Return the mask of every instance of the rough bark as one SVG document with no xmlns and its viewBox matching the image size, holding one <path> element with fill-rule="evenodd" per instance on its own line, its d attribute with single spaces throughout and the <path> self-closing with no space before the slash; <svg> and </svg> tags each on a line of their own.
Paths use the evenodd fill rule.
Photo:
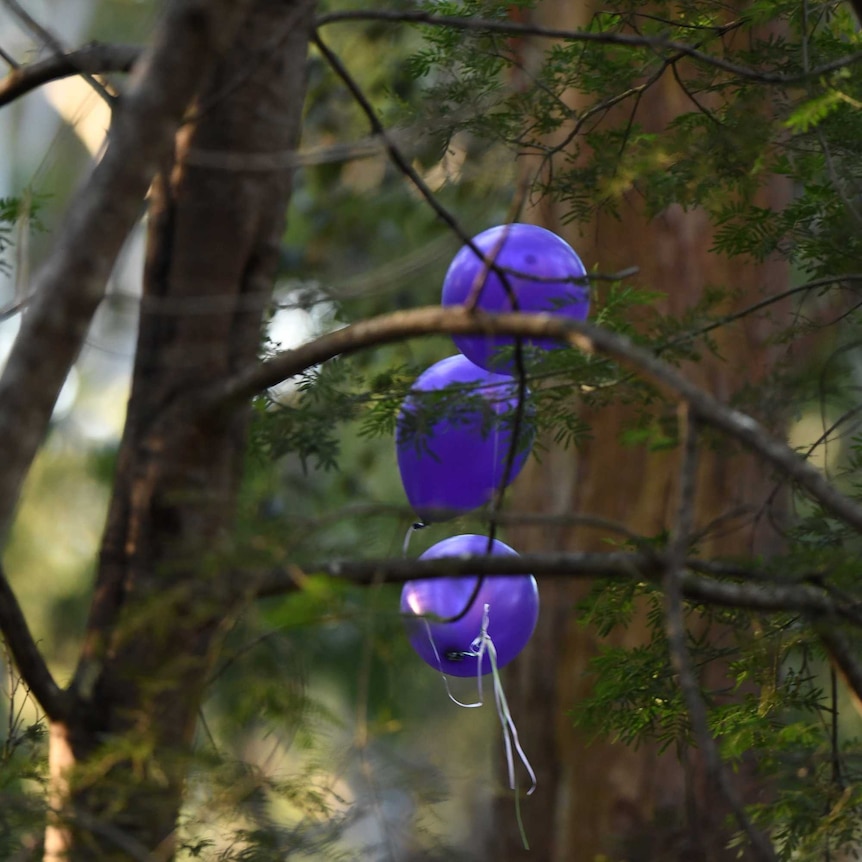
<svg viewBox="0 0 862 862">
<path fill-rule="evenodd" d="M 150 191 L 147 264 L 133 383 L 84 649 L 71 689 L 74 702 L 66 720 L 52 725 L 51 761 L 58 818 L 47 834 L 46 859 L 88 859 L 171 858 L 193 730 L 209 663 L 223 621 L 235 612 L 236 593 L 216 552 L 224 550 L 232 520 L 246 433 L 246 409 L 167 428 L 158 419 L 173 406 L 191 398 L 208 384 L 254 362 L 259 345 L 262 317 L 276 272 L 291 179 L 284 154 L 296 148 L 305 86 L 305 60 L 313 3 L 308 0 L 255 0 L 231 45 L 210 74 L 177 138 L 172 158 L 164 160 Z"/>
<path fill-rule="evenodd" d="M 541 583 L 542 615 L 533 640 L 507 675 L 507 693 L 527 752 L 537 772 L 540 789 L 521 807 L 533 857 L 556 862 L 575 859 L 638 862 L 724 859 L 726 805 L 705 781 L 701 759 L 696 752 L 679 764 L 673 751 L 661 757 L 651 745 L 636 749 L 591 738 L 574 726 L 570 711 L 589 691 L 588 662 L 600 646 L 596 633 L 578 625 L 573 609 L 589 585 L 555 580 Z M 566 235 L 588 265 L 610 273 L 636 264 L 639 284 L 666 292 L 660 311 L 679 315 L 698 301 L 706 287 L 723 284 L 740 288 L 739 307 L 786 287 L 787 268 L 780 262 L 755 265 L 710 254 L 713 237 L 705 213 L 673 207 L 648 221 L 634 195 L 623 203 L 621 220 L 599 216 L 592 224 L 564 227 L 557 207 L 545 201 L 529 218 Z M 579 452 L 554 450 L 529 466 L 514 495 L 518 509 L 549 513 L 581 513 L 609 518 L 646 537 L 671 529 L 677 504 L 678 455 L 619 445 L 619 432 L 632 417 L 631 408 L 621 404 L 585 412 L 593 437 Z M 701 451 L 694 530 L 734 511 L 745 511 L 698 544 L 704 554 L 764 553 L 776 539 L 763 525 L 750 522 L 751 506 L 760 506 L 771 488 L 766 470 L 750 455 L 718 449 Z M 755 386 L 767 376 L 772 363 L 768 324 L 762 319 L 741 322 L 717 336 L 723 361 L 710 356 L 684 370 L 690 378 L 724 402 L 745 383 Z M 519 551 L 606 551 L 605 536 L 593 529 L 513 528 L 507 534 Z M 669 74 L 643 100 L 637 117 L 649 130 L 658 131 L 678 112 L 691 107 Z M 495 859 L 527 859 L 512 812 L 511 796 L 499 795 L 490 841 Z M 542 22 L 569 28 L 583 24 L 588 4 L 545 2 L 541 8 Z M 789 197 L 788 185 L 776 180 L 764 187 L 759 205 L 780 207 Z M 647 637 L 644 621 L 611 635 L 607 643 L 635 646 Z"/>
<path fill-rule="evenodd" d="M 213 2 L 205 6 L 194 0 L 173 2 L 151 45 L 135 68 L 131 85 L 115 109 L 108 148 L 92 175 L 70 203 L 68 213 L 56 237 L 53 251 L 31 286 L 31 300 L 0 382 L 0 446 L 4 459 L 0 479 L 0 538 L 6 536 L 25 476 L 46 431 L 56 398 L 79 352 L 121 246 L 139 217 L 145 193 L 159 162 L 168 155 L 174 135 L 185 110 L 210 66 L 218 57 L 244 9 L 246 2 Z"/>
</svg>

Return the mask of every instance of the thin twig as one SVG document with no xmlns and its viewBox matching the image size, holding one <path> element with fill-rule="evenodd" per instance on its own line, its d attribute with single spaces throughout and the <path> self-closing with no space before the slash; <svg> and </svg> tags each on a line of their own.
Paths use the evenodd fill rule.
<svg viewBox="0 0 862 862">
<path fill-rule="evenodd" d="M 755 312 L 793 296 L 833 285 L 843 286 L 847 284 L 858 283 L 857 288 L 846 288 L 859 290 L 862 285 L 862 273 L 854 273 L 846 275 L 826 277 L 810 281 L 769 296 L 735 312 L 725 315 L 710 323 L 691 331 L 682 334 L 663 343 L 656 348 L 656 353 L 660 354 L 670 348 L 690 342 L 703 335 L 734 322 Z"/>
<path fill-rule="evenodd" d="M 398 168 L 413 184 L 436 214 L 459 238 L 464 244 L 470 247 L 480 260 L 485 261 L 491 270 L 498 271 L 496 265 L 485 256 L 474 244 L 471 237 L 447 208 L 443 205 L 402 153 L 392 136 L 382 123 L 362 89 L 339 58 L 323 41 L 318 32 L 314 31 L 312 41 L 335 73 L 345 85 L 366 117 L 373 133 L 379 136 L 393 162 Z"/>
<path fill-rule="evenodd" d="M 754 82 L 782 85 L 796 85 L 859 63 L 862 59 L 862 51 L 849 54 L 805 72 L 788 75 L 765 71 L 731 62 L 699 50 L 688 44 L 670 39 L 664 36 L 638 36 L 627 33 L 615 33 L 562 29 L 515 22 L 439 15 L 422 11 L 356 10 L 329 13 L 318 17 L 317 26 L 354 21 L 387 21 L 395 23 L 415 24 L 464 30 L 472 32 L 532 36 L 558 40 L 625 46 L 635 48 L 647 48 L 681 54 L 704 64 Z M 739 22 L 726 26 L 739 27 Z"/>
<path fill-rule="evenodd" d="M 543 276 L 522 272 L 512 268 L 499 265 L 492 254 L 487 255 L 476 245 L 471 236 L 460 224 L 455 217 L 440 201 L 403 153 L 392 135 L 381 122 L 374 108 L 360 86 L 337 55 L 324 43 L 319 34 L 315 31 L 312 37 L 313 42 L 337 76 L 341 79 L 366 117 L 373 133 L 380 137 L 391 159 L 398 169 L 416 188 L 434 212 L 476 256 L 488 270 L 498 276 L 512 304 L 513 310 L 517 311 L 517 305 L 509 280 L 510 276 L 530 277 L 532 281 L 557 284 L 567 282 L 582 284 L 597 280 L 617 281 L 637 273 L 637 267 L 629 267 L 620 272 L 611 274 L 578 276 L 568 279 L 552 276 Z"/>
<path fill-rule="evenodd" d="M 29 297 L 27 297 L 22 300 L 14 302 L 0 309 L 0 324 L 22 312 L 26 306 L 29 299 Z"/>
</svg>

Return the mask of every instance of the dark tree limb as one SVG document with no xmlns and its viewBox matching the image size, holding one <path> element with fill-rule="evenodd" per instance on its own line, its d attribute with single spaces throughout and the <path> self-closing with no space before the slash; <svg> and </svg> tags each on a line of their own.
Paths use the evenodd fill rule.
<svg viewBox="0 0 862 862">
<path fill-rule="evenodd" d="M 93 316 L 103 296 L 107 280 L 124 240 L 141 214 L 144 196 L 158 165 L 171 153 L 175 132 L 189 103 L 215 58 L 221 54 L 247 4 L 222 0 L 206 4 L 190 0 L 169 4 L 169 10 L 151 45 L 137 66 L 139 70 L 113 119 L 107 150 L 88 181 L 69 204 L 67 217 L 57 233 L 53 251 L 34 281 L 32 298 L 0 382 L 0 450 L 3 454 L 3 468 L 0 472 L 0 540 L 7 533 L 23 481 L 46 431 L 56 398 L 80 349 Z"/>
<path fill-rule="evenodd" d="M 327 45 L 315 30 L 312 40 L 334 72 L 344 84 L 368 120 L 372 133 L 380 138 L 393 162 L 405 177 L 410 180 L 436 214 L 456 235 L 466 245 L 471 248 L 479 259 L 485 259 L 488 266 L 505 280 L 506 276 L 493 260 L 486 258 L 484 254 L 474 243 L 470 235 L 459 223 L 453 214 L 445 208 L 421 176 L 413 167 L 408 158 L 402 153 L 395 140 L 381 122 L 373 106 L 358 83 L 349 72 L 341 60 Z"/>
<path fill-rule="evenodd" d="M 139 46 L 94 43 L 72 52 L 53 55 L 43 60 L 30 64 L 17 67 L 0 81 L 0 107 L 5 105 L 49 82 L 85 73 L 93 75 L 109 72 L 129 72 L 144 50 Z"/>
<path fill-rule="evenodd" d="M 532 554 L 504 557 L 498 556 L 468 555 L 421 560 L 400 558 L 326 560 L 289 568 L 273 568 L 264 572 L 244 572 L 235 579 L 261 598 L 279 596 L 297 589 L 308 575 L 323 574 L 361 585 L 384 582 L 395 584 L 418 578 L 450 577 L 461 575 L 514 575 L 532 574 L 539 578 L 597 578 L 648 581 L 658 586 L 669 561 L 665 552 L 576 552 Z M 798 580 L 790 582 L 770 579 L 748 567 L 728 561 L 687 558 L 681 576 L 681 589 L 686 599 L 698 603 L 770 613 L 789 612 L 805 614 L 813 618 L 840 620 L 862 628 L 862 602 L 836 598 L 814 583 Z"/>
<path fill-rule="evenodd" d="M 55 56 L 61 57 L 69 53 L 55 36 L 24 9 L 17 0 L 3 0 L 4 3 L 35 36 L 52 51 Z M 81 68 L 77 71 L 97 94 L 113 109 L 116 96 L 103 83 L 95 78 L 88 70 Z"/>
<path fill-rule="evenodd" d="M 4 570 L 0 566 L 0 631 L 22 679 L 31 693 L 51 720 L 61 720 L 66 716 L 69 705 L 69 696 L 56 683 L 46 663 L 33 638 L 17 599 L 8 581 Z"/>
</svg>

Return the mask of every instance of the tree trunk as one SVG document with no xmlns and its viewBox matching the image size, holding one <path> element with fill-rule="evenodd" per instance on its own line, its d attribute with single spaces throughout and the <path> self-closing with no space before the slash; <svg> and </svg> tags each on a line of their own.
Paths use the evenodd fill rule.
<svg viewBox="0 0 862 862">
<path fill-rule="evenodd" d="M 177 137 L 174 159 L 155 178 L 149 200 L 147 261 L 133 385 L 83 654 L 73 684 L 74 705 L 69 721 L 52 725 L 50 754 L 57 819 L 46 835 L 46 859 L 171 858 L 193 731 L 210 662 L 224 620 L 236 612 L 236 591 L 217 552 L 225 549 L 231 527 L 246 438 L 246 412 L 159 431 L 159 415 L 219 377 L 253 363 L 259 349 L 262 319 L 275 277 L 291 182 L 289 157 L 297 144 L 305 89 L 305 60 L 313 3 L 308 0 L 255 0 L 232 46 L 208 80 Z"/>
<path fill-rule="evenodd" d="M 673 747 L 661 757 L 652 745 L 635 748 L 591 737 L 574 726 L 571 711 L 589 692 L 588 664 L 601 643 L 595 632 L 578 624 L 573 607 L 590 586 L 550 579 L 541 583 L 541 619 L 531 643 L 507 673 L 507 694 L 527 753 L 538 775 L 538 790 L 521 807 L 532 858 L 554 862 L 712 860 L 737 858 L 737 850 L 727 856 L 726 806 L 707 783 L 697 751 L 688 754 L 688 763 L 678 763 Z M 545 200 L 528 217 L 568 238 L 588 267 L 607 273 L 638 266 L 637 285 L 665 292 L 659 311 L 679 316 L 701 299 L 707 286 L 724 285 L 739 289 L 738 299 L 726 306 L 728 312 L 786 288 L 789 268 L 776 260 L 759 265 L 711 254 L 712 232 L 706 213 L 673 206 L 649 221 L 635 193 L 622 200 L 620 219 L 599 215 L 592 224 L 564 226 L 561 209 Z M 618 522 L 640 536 L 653 537 L 671 528 L 677 508 L 678 452 L 650 452 L 639 446 L 621 446 L 619 432 L 633 417 L 632 408 L 620 403 L 583 412 L 592 429 L 592 437 L 579 451 L 553 449 L 528 465 L 511 498 L 518 510 L 551 514 L 595 515 Z M 704 556 L 766 553 L 778 538 L 751 515 L 772 490 L 768 475 L 752 456 L 701 446 L 694 531 L 725 516 L 723 528 L 712 532 L 697 545 Z M 715 333 L 722 361 L 707 353 L 699 363 L 685 366 L 685 373 L 723 401 L 746 384 L 755 386 L 768 375 L 773 360 L 768 321 L 751 318 Z M 568 550 L 605 551 L 608 534 L 591 528 L 523 527 L 507 532 L 515 548 L 526 552 Z M 660 132 L 675 115 L 692 107 L 669 73 L 642 100 L 637 119 L 650 131 Z M 526 859 L 509 794 L 502 793 L 495 803 L 490 859 Z M 540 23 L 573 29 L 584 25 L 591 11 L 588 5 L 546 0 L 540 7 Z M 645 620 L 636 620 L 627 630 L 613 632 L 605 643 L 630 647 L 643 643 L 648 634 Z M 763 189 L 758 205 L 781 208 L 789 199 L 790 189 L 785 181 L 773 178 Z"/>
</svg>

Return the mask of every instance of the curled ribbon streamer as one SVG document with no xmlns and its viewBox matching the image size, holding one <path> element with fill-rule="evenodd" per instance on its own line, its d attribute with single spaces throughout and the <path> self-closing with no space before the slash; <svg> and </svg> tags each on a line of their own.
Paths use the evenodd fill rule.
<svg viewBox="0 0 862 862">
<path fill-rule="evenodd" d="M 510 712 L 497 665 L 497 651 L 492 639 L 488 633 L 489 617 L 489 604 L 485 603 L 483 610 L 482 627 L 480 633 L 471 644 L 471 652 L 463 655 L 475 656 L 477 660 L 477 679 L 478 701 L 471 703 L 463 703 L 453 696 L 449 687 L 448 679 L 443 670 L 442 663 L 431 633 L 430 625 L 425 621 L 427 632 L 448 696 L 453 703 L 464 708 L 475 708 L 483 706 L 482 660 L 486 651 L 490 661 L 494 687 L 495 704 L 502 728 L 507 764 L 510 789 L 516 790 L 513 754 L 513 746 L 530 777 L 532 784 L 526 795 L 531 795 L 537 787 L 536 775 L 520 743 L 516 726 Z"/>
<path fill-rule="evenodd" d="M 455 698 L 450 689 L 448 682 L 448 678 L 443 670 L 441 659 L 432 635 L 430 626 L 427 619 L 423 619 L 430 643 L 448 696 L 451 701 L 462 708 L 477 708 L 483 705 L 482 681 L 481 676 L 481 658 L 479 658 L 478 693 L 478 701 L 471 703 L 464 703 Z"/>
</svg>

